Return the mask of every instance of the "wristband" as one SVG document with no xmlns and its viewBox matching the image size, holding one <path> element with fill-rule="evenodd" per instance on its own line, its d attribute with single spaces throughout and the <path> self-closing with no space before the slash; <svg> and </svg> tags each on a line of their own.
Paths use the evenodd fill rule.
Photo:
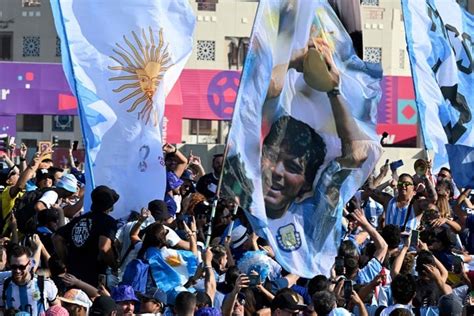
<svg viewBox="0 0 474 316">
<path fill-rule="evenodd" d="M 332 90 L 327 92 L 328 97 L 335 97 L 339 95 L 340 95 L 340 91 L 338 87 L 336 87 Z"/>
</svg>

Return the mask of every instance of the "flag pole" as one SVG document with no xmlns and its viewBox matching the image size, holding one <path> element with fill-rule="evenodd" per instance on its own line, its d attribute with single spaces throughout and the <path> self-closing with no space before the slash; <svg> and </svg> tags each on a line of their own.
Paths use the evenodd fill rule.
<svg viewBox="0 0 474 316">
<path fill-rule="evenodd" d="M 222 168 L 220 173 L 219 180 L 211 212 L 211 217 L 209 227 L 206 235 L 206 239 L 205 248 L 209 246 L 211 235 L 212 237 L 212 223 L 214 219 L 217 205 L 217 201 L 220 197 L 220 192 L 222 184 L 222 181 L 224 173 L 225 163 L 229 149 L 229 141 L 228 143 L 229 136 L 229 132 L 231 128 L 233 117 L 232 117 L 226 137 L 224 153 L 223 154 L 223 159 Z M 231 116 L 234 116 L 235 112 L 235 105 L 237 102 L 238 98 L 241 94 L 241 87 L 240 82 L 241 84 L 243 76 L 245 73 L 246 63 L 244 63 L 240 76 L 239 83 L 239 87 L 237 93 L 236 101 L 234 104 L 234 110 Z M 254 19 L 252 28 L 251 37 L 252 37 L 258 17 L 256 16 Z M 251 40 L 247 52 L 250 54 L 252 50 L 252 46 L 253 42 Z M 260 1 L 257 7 L 257 12 L 259 12 L 259 8 L 261 4 Z M 246 58 L 249 56 L 247 54 Z"/>
</svg>

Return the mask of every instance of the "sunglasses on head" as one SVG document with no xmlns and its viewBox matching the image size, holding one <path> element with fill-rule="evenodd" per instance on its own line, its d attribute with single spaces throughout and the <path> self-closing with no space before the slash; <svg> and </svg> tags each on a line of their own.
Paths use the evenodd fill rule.
<svg viewBox="0 0 474 316">
<path fill-rule="evenodd" d="M 397 186 L 400 187 L 406 187 L 414 185 L 412 182 L 400 181 L 398 181 Z"/>
<path fill-rule="evenodd" d="M 14 271 L 16 270 L 25 271 L 30 263 L 30 261 L 27 261 L 29 262 L 24 265 L 14 265 L 16 264 L 10 265 L 11 270 Z"/>
</svg>

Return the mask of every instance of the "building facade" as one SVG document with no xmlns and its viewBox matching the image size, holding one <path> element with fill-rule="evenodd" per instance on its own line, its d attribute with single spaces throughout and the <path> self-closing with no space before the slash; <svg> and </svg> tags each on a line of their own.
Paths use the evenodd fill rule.
<svg viewBox="0 0 474 316">
<path fill-rule="evenodd" d="M 258 0 L 189 0 L 195 11 L 197 21 L 194 42 L 194 49 L 175 91 L 176 97 L 169 97 L 171 103 L 180 103 L 181 107 L 187 108 L 193 103 L 193 111 L 185 111 L 180 119 L 179 134 L 176 142 L 192 144 L 199 143 L 223 143 L 229 126 L 232 110 L 222 113 L 210 113 L 202 116 L 200 112 L 207 113 L 199 103 L 213 102 L 217 98 L 221 104 L 233 105 L 238 85 L 238 78 L 248 47 L 250 34 L 258 4 Z M 383 83 L 384 91 L 391 91 L 392 87 L 397 86 L 399 90 L 384 99 L 379 107 L 378 132 L 404 131 L 406 139 L 416 135 L 416 114 L 409 62 L 406 48 L 403 19 L 400 0 L 361 0 L 361 27 L 363 35 L 363 59 L 368 62 L 381 63 L 386 77 Z M 25 63 L 61 63 L 60 42 L 55 29 L 49 0 L 0 0 L 0 61 L 11 61 Z M 60 145 L 66 146 L 70 140 L 81 139 L 79 117 L 71 115 L 35 115 L 21 114 L 16 116 L 17 139 L 32 146 L 38 141 L 51 139 L 53 135 L 57 135 L 61 141 Z M 470 11 L 474 13 L 474 0 L 460 0 Z M 8 98 L 8 91 L 0 87 L 0 101 Z M 227 84 L 219 88 L 217 79 L 227 80 Z M 29 89 L 28 77 L 17 80 L 24 80 L 26 89 Z M 217 90 L 211 88 L 217 84 Z"/>
<path fill-rule="evenodd" d="M 258 0 L 189 0 L 196 13 L 196 25 L 194 49 L 185 68 L 197 70 L 189 76 L 197 77 L 200 71 L 241 70 L 257 8 Z M 49 0 L 0 0 L 0 61 L 9 61 L 27 63 L 61 63 L 61 53 L 60 42 L 55 29 Z M 38 140 L 51 140 L 53 135 L 57 135 L 61 141 L 60 145 L 66 145 L 70 140 L 81 139 L 80 123 L 78 116 L 64 115 L 20 115 L 16 116 L 17 141 L 22 141 L 33 147 Z M 228 123 L 223 120 L 182 119 L 182 142 L 189 143 L 223 143 L 223 136 L 228 128 Z"/>
</svg>

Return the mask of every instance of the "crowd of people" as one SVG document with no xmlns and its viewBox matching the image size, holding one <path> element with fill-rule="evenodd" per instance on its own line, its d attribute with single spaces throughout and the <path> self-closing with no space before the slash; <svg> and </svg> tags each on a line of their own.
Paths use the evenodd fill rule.
<svg viewBox="0 0 474 316">
<path fill-rule="evenodd" d="M 28 150 L 23 144 L 19 150 L 19 164 L 15 165 L 8 153 L 2 159 L 7 166 L 1 174 L 3 184 L 0 253 L 0 304 L 3 315 L 157 315 L 196 316 L 306 315 L 473 315 L 474 295 L 470 287 L 474 279 L 474 268 L 471 254 L 474 250 L 474 216 L 470 212 L 474 207 L 470 191 L 456 187 L 449 169 L 443 168 L 436 174 L 432 174 L 430 162 L 422 159 L 415 161 L 413 174 L 397 174 L 397 169 L 387 161 L 377 174 L 371 176 L 344 208 L 340 248 L 330 275 L 318 275 L 311 279 L 304 279 L 282 269 L 275 259 L 272 246 L 253 232 L 244 212 L 231 197 L 216 196 L 224 158 L 222 154 L 212 157 L 212 172 L 206 173 L 198 156 L 187 157 L 173 145 L 165 144 L 163 148 L 167 170 L 166 195 L 161 199 L 151 201 L 140 210 L 132 210 L 128 219 L 118 221 L 112 217 L 115 203 L 121 198 L 112 187 L 98 186 L 91 192 L 91 209 L 83 210 L 84 180 L 82 166 L 74 159 L 71 147 L 67 164 L 60 166 L 53 165 L 50 148 L 36 154 L 27 162 Z"/>
</svg>

